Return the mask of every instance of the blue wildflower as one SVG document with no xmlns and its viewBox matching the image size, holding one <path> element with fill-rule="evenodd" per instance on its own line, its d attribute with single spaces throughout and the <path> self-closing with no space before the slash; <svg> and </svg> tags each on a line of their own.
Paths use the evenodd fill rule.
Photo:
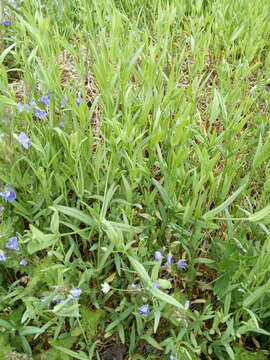
<svg viewBox="0 0 270 360">
<path fill-rule="evenodd" d="M 187 310 L 188 310 L 190 306 L 190 302 L 191 301 L 187 300 L 184 305 L 184 309 Z"/>
<path fill-rule="evenodd" d="M 55 304 L 57 305 L 63 302 L 64 300 L 64 298 L 56 298 L 54 301 Z"/>
<path fill-rule="evenodd" d="M 141 315 L 146 317 L 149 313 L 149 305 L 143 305 L 138 308 L 139 312 Z"/>
<path fill-rule="evenodd" d="M 46 96 L 42 96 L 41 98 L 41 102 L 43 102 L 46 106 L 50 106 L 50 99 L 52 95 L 49 91 L 48 94 Z"/>
<path fill-rule="evenodd" d="M 35 116 L 40 119 L 44 119 L 45 118 L 47 114 L 45 110 L 37 108 L 36 107 L 36 111 Z"/>
<path fill-rule="evenodd" d="M 5 26 L 9 26 L 11 23 L 12 22 L 8 19 L 6 19 L 2 21 L 2 25 Z"/>
<path fill-rule="evenodd" d="M 65 126 L 64 122 L 60 122 L 59 125 L 59 127 L 64 128 Z"/>
<path fill-rule="evenodd" d="M 24 266 L 28 265 L 28 261 L 26 259 L 22 259 L 19 264 L 23 266 Z"/>
<path fill-rule="evenodd" d="M 172 265 L 173 261 L 173 257 L 171 253 L 169 253 L 167 257 L 167 259 L 164 265 L 164 267 L 170 267 L 168 266 Z"/>
<path fill-rule="evenodd" d="M 13 250 L 19 251 L 20 250 L 19 247 L 17 237 L 13 237 L 9 238 L 9 241 L 5 244 L 6 248 Z"/>
<path fill-rule="evenodd" d="M 25 109 L 26 107 L 27 112 L 29 112 L 31 108 L 30 104 L 25 104 Z"/>
<path fill-rule="evenodd" d="M 71 296 L 75 299 L 78 300 L 81 294 L 82 294 L 82 290 L 78 287 L 73 289 L 70 291 Z"/>
<path fill-rule="evenodd" d="M 152 286 L 156 288 L 160 288 L 160 284 L 159 286 L 157 282 L 152 282 Z"/>
<path fill-rule="evenodd" d="M 139 286 L 141 285 L 137 284 L 132 283 L 131 286 L 131 288 L 135 289 L 139 289 L 141 287 Z"/>
<path fill-rule="evenodd" d="M 11 186 L 8 185 L 7 188 L 7 190 L 3 192 L 0 192 L 0 196 L 3 196 L 7 202 L 10 202 L 16 199 L 16 194 L 14 190 L 13 190 Z"/>
<path fill-rule="evenodd" d="M 5 261 L 6 259 L 5 253 L 1 250 L 0 251 L 0 261 Z"/>
<path fill-rule="evenodd" d="M 187 261 L 184 259 L 180 259 L 182 260 L 179 260 L 177 264 L 181 269 L 185 269 L 187 265 Z"/>
<path fill-rule="evenodd" d="M 154 255 L 155 262 L 156 260 L 157 262 L 162 260 L 163 256 L 161 252 L 160 251 L 156 251 Z"/>
<path fill-rule="evenodd" d="M 25 149 L 28 149 L 30 147 L 31 143 L 31 141 L 29 137 L 23 132 L 21 132 L 18 137 L 18 140 Z"/>
<path fill-rule="evenodd" d="M 78 98 L 77 96 L 76 103 L 78 107 L 84 100 L 81 96 L 79 92 L 78 94 Z"/>
<path fill-rule="evenodd" d="M 20 103 L 17 103 L 18 112 L 21 113 L 24 111 L 24 105 L 23 104 L 19 102 Z"/>
<path fill-rule="evenodd" d="M 62 101 L 60 103 L 62 108 L 64 108 L 66 105 L 67 100 L 68 102 L 68 98 L 67 94 L 64 94 L 64 100 L 60 100 Z"/>
</svg>

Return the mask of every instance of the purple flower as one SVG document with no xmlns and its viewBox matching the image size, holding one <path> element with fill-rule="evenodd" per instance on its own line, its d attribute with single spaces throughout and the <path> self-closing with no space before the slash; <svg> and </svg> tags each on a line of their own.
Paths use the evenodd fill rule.
<svg viewBox="0 0 270 360">
<path fill-rule="evenodd" d="M 167 257 L 167 259 L 164 265 L 164 267 L 169 267 L 173 262 L 173 257 L 171 253 L 169 253 Z"/>
<path fill-rule="evenodd" d="M 154 255 L 155 262 L 156 260 L 157 262 L 162 260 L 163 256 L 161 252 L 160 251 L 156 251 Z"/>
<path fill-rule="evenodd" d="M 65 300 L 62 298 L 56 298 L 54 301 L 56 305 L 57 305 L 63 302 Z"/>
<path fill-rule="evenodd" d="M 3 192 L 0 192 L 0 196 L 6 197 L 5 198 L 5 200 L 8 202 L 10 202 L 16 199 L 16 194 L 14 190 L 13 190 L 11 186 L 8 185 L 7 188 L 7 190 Z"/>
<path fill-rule="evenodd" d="M 76 299 L 77 301 L 80 296 L 82 292 L 82 290 L 78 287 L 73 289 L 70 291 L 71 296 L 75 299 Z"/>
<path fill-rule="evenodd" d="M 60 122 L 59 125 L 59 127 L 64 128 L 65 126 L 64 122 Z"/>
<path fill-rule="evenodd" d="M 6 20 L 3 20 L 2 25 L 5 26 L 9 26 L 11 23 L 12 22 L 8 19 L 4 19 Z"/>
<path fill-rule="evenodd" d="M 31 141 L 29 137 L 23 132 L 21 132 L 18 137 L 18 140 L 25 149 L 28 149 L 30 147 L 31 143 Z"/>
<path fill-rule="evenodd" d="M 79 92 L 78 94 L 78 98 L 77 96 L 76 103 L 78 107 L 84 100 L 81 96 Z"/>
<path fill-rule="evenodd" d="M 177 264 L 181 269 L 185 269 L 187 265 L 187 261 L 184 259 L 180 259 L 182 260 L 179 260 Z"/>
<path fill-rule="evenodd" d="M 9 238 L 9 241 L 5 244 L 6 248 L 13 250 L 19 251 L 20 250 L 19 247 L 17 237 L 13 237 Z"/>
<path fill-rule="evenodd" d="M 25 266 L 29 263 L 28 262 L 26 259 L 22 259 L 19 264 L 23 266 Z"/>
<path fill-rule="evenodd" d="M 139 312 L 141 315 L 146 317 L 148 315 L 149 311 L 149 305 L 143 305 L 138 308 Z"/>
<path fill-rule="evenodd" d="M 132 283 L 131 286 L 131 288 L 135 289 L 139 289 L 141 287 L 139 286 L 141 285 L 137 284 Z"/>
<path fill-rule="evenodd" d="M 152 286 L 156 288 L 160 288 L 160 287 L 157 282 L 152 282 Z"/>
<path fill-rule="evenodd" d="M 45 110 L 37 108 L 36 107 L 36 111 L 35 116 L 40 119 L 44 119 L 45 118 L 47 114 Z"/>
<path fill-rule="evenodd" d="M 31 107 L 30 108 L 30 104 L 25 104 L 25 109 L 26 107 L 27 112 L 29 112 Z"/>
<path fill-rule="evenodd" d="M 5 253 L 1 250 L 0 251 L 0 261 L 5 261 L 6 259 Z"/>
<path fill-rule="evenodd" d="M 23 104 L 19 102 L 20 103 L 17 103 L 18 112 L 21 113 L 24 111 L 24 105 Z"/>
<path fill-rule="evenodd" d="M 41 102 L 43 102 L 46 106 L 50 106 L 50 99 L 52 95 L 49 91 L 48 94 L 46 96 L 42 96 L 41 98 Z"/>
<path fill-rule="evenodd" d="M 66 105 L 67 100 L 68 102 L 68 98 L 67 94 L 64 94 L 64 100 L 61 100 L 60 105 L 61 103 L 61 108 L 64 108 Z"/>
</svg>

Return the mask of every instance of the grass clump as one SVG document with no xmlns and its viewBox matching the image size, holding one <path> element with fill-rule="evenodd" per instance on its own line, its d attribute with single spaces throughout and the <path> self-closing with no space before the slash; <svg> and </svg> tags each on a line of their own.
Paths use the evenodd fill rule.
<svg viewBox="0 0 270 360">
<path fill-rule="evenodd" d="M 1 2 L 0 109 L 0 235 L 0 358 L 50 360 L 67 359 L 188 359 L 266 359 L 269 355 L 270 296 L 269 292 L 270 154 L 269 119 L 269 1 L 220 0 L 206 1 L 79 0 L 69 1 L 10 0 Z"/>
</svg>

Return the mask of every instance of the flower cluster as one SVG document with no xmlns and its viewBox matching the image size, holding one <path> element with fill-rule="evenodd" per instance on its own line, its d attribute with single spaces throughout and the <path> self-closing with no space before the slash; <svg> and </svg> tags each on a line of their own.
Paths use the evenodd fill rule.
<svg viewBox="0 0 270 360">
<path fill-rule="evenodd" d="M 6 191 L 0 192 L 0 196 L 4 197 L 6 202 L 11 202 L 15 200 L 16 198 L 16 194 L 12 187 L 9 185 L 8 184 L 5 190 Z"/>
<path fill-rule="evenodd" d="M 166 258 L 166 260 L 163 266 L 163 268 L 165 268 L 169 267 L 173 264 L 174 260 L 173 256 L 169 251 L 169 253 Z M 178 267 L 182 269 L 186 269 L 187 267 L 187 263 L 186 259 L 180 259 L 177 263 Z M 163 257 L 161 251 L 156 251 L 154 254 L 154 260 L 157 262 L 162 261 Z"/>
<path fill-rule="evenodd" d="M 60 294 L 52 300 L 55 305 L 58 305 L 64 302 L 66 302 L 67 305 L 71 305 L 75 299 L 76 302 L 82 294 L 82 291 L 80 287 L 78 287 L 71 289 L 68 293 L 64 293 Z M 41 296 L 40 299 L 41 302 L 45 302 L 49 301 L 50 297 L 51 296 Z"/>
</svg>

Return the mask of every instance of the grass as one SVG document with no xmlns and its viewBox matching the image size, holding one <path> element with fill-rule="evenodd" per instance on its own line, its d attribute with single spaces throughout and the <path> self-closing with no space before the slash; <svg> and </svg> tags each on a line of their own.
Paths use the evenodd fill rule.
<svg viewBox="0 0 270 360">
<path fill-rule="evenodd" d="M 10 184 L 16 194 L 16 200 L 8 201 L 1 197 L 0 252 L 0 354 L 1 359 L 67 360 L 72 359 L 156 359 L 263 360 L 269 357 L 270 300 L 269 283 L 270 190 L 269 77 L 270 58 L 269 51 L 269 1 L 219 0 L 91 0 L 3 1 L 0 6 L 1 19 L 0 68 L 0 180 L 2 194 Z M 8 249 L 5 244 L 16 235 L 20 251 Z M 18 137 L 23 131 L 30 139 L 32 145 L 24 147 Z M 173 254 L 174 263 L 164 266 L 168 254 Z M 155 262 L 155 251 L 161 251 L 164 259 Z M 186 260 L 187 266 L 178 267 L 177 261 Z M 81 288 L 81 295 L 73 296 L 76 288 Z M 25 258 L 28 265 L 19 264 Z"/>
</svg>

